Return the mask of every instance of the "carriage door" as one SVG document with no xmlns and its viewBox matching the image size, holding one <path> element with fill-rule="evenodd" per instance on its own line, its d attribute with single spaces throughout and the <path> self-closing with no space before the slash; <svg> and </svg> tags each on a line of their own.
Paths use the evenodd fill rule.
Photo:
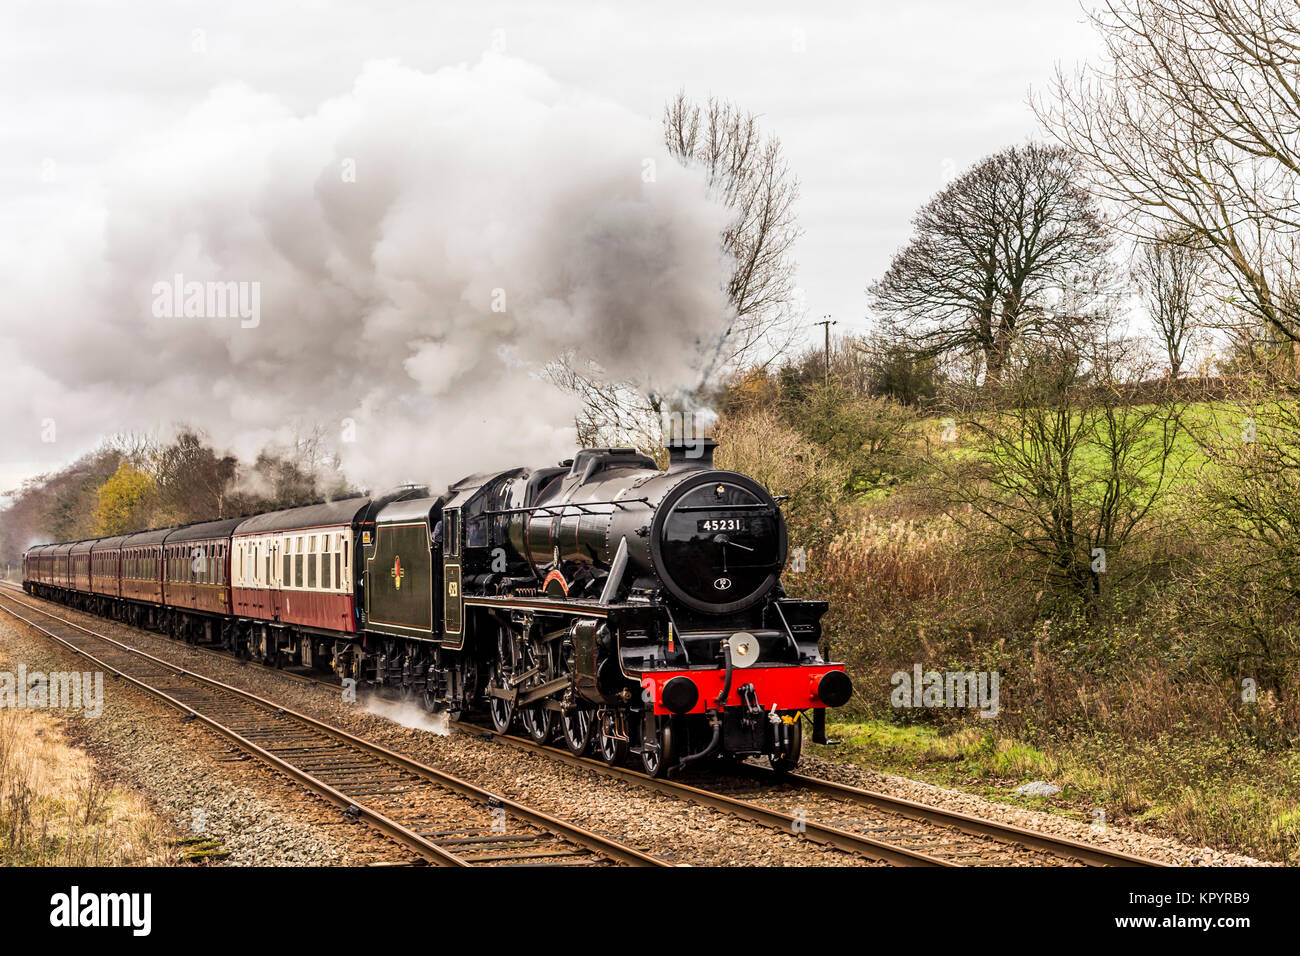
<svg viewBox="0 0 1300 956">
<path fill-rule="evenodd" d="M 463 642 L 463 598 L 461 574 L 461 534 L 459 509 L 444 509 L 442 513 L 443 584 L 444 642 L 458 646 Z"/>
</svg>

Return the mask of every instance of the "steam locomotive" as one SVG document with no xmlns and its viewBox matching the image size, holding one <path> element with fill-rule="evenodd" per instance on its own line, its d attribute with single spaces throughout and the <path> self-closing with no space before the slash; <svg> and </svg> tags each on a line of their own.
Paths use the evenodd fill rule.
<svg viewBox="0 0 1300 956">
<path fill-rule="evenodd" d="M 824 740 L 825 708 L 846 704 L 853 689 L 842 665 L 824 660 L 819 641 L 826 602 L 788 599 L 780 584 L 788 540 L 778 501 L 753 479 L 713 467 L 713 440 L 670 443 L 667 470 L 631 448 L 586 449 L 555 467 L 476 474 L 438 495 L 412 485 L 379 497 L 361 496 L 249 517 L 32 548 L 23 557 L 24 588 L 30 592 L 192 642 L 214 644 L 276 666 L 327 668 L 359 685 L 387 689 L 454 717 L 485 712 L 501 733 L 519 727 L 539 743 L 559 738 L 570 751 L 617 764 L 634 754 L 653 777 L 714 757 L 767 756 L 778 770 L 794 768 L 800 757 L 806 713 L 816 740 Z"/>
</svg>

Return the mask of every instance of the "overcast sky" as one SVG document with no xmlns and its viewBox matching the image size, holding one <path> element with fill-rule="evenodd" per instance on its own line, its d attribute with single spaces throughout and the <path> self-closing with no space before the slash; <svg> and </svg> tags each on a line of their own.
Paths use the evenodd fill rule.
<svg viewBox="0 0 1300 956">
<path fill-rule="evenodd" d="M 801 184 L 799 280 L 811 321 L 829 313 L 849 332 L 866 328 L 864 289 L 906 239 L 911 215 L 946 179 L 991 151 L 1036 135 L 1036 122 L 1026 103 L 1028 88 L 1046 83 L 1058 61 L 1070 65 L 1095 53 L 1095 41 L 1076 0 L 914 0 L 908 3 L 675 3 L 586 5 L 578 3 L 282 2 L 264 0 L 185 3 L 136 0 L 116 4 L 7 0 L 0 11 L 0 211 L 8 268 L 22 270 L 22 249 L 60 241 L 49 225 L 60 214 L 95 204 L 102 169 L 142 139 L 175 125 L 221 83 L 241 82 L 307 115 L 324 100 L 347 93 L 368 61 L 390 59 L 422 71 L 478 62 L 490 48 L 535 65 L 563 84 L 606 97 L 644 117 L 655 117 L 679 87 L 700 98 L 713 92 L 762 115 L 764 127 L 780 136 Z M 53 444 L 39 442 L 39 422 L 6 421 L 0 444 L 0 488 L 66 462 L 95 443 L 89 433 Z M 27 321 L 1 296 L 0 342 Z M 24 377 L 10 374 L 0 388 L 0 407 L 16 408 L 6 390 Z"/>
</svg>

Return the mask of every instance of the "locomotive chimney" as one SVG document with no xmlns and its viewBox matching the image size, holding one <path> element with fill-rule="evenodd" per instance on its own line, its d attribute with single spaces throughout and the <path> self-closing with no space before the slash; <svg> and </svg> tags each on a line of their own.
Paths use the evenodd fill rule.
<svg viewBox="0 0 1300 956">
<path fill-rule="evenodd" d="M 713 468 L 713 455 L 718 443 L 711 439 L 699 437 L 690 437 L 672 436 L 664 443 L 669 453 L 669 472 L 677 471 L 687 468 Z"/>
</svg>

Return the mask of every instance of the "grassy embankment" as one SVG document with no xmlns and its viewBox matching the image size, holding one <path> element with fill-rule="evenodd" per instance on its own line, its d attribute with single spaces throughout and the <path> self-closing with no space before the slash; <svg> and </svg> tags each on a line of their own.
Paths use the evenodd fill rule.
<svg viewBox="0 0 1300 956">
<path fill-rule="evenodd" d="M 1100 606 L 1082 610 L 1054 598 L 1050 586 L 1025 574 L 1024 556 L 999 552 L 946 514 L 922 488 L 906 482 L 857 499 L 841 532 L 823 554 L 810 553 L 809 572 L 792 590 L 823 595 L 832 602 L 826 625 L 836 656 L 850 661 L 859 694 L 831 731 L 843 744 L 826 752 L 882 770 L 1070 815 L 1091 823 L 1098 808 L 1110 824 L 1137 824 L 1156 833 L 1295 864 L 1300 862 L 1300 755 L 1294 702 L 1266 693 L 1247 705 L 1231 676 L 1215 665 L 1227 633 L 1219 631 L 1215 593 L 1196 572 L 1214 549 L 1189 512 L 1190 499 L 1208 467 L 1195 439 L 1184 434 L 1174 449 L 1179 474 L 1150 520 L 1151 532 L 1134 556 L 1150 567 L 1136 578 L 1116 578 Z M 1001 674 L 1001 712 L 993 721 L 963 713 L 892 709 L 890 673 L 911 669 L 915 662 L 934 670 L 996 669 Z M 1191 420 L 1229 436 L 1241 429 L 1242 408 L 1206 404 L 1188 409 Z M 1034 780 L 1049 780 L 1064 789 L 1055 798 L 1017 797 L 1013 788 Z"/>
</svg>

